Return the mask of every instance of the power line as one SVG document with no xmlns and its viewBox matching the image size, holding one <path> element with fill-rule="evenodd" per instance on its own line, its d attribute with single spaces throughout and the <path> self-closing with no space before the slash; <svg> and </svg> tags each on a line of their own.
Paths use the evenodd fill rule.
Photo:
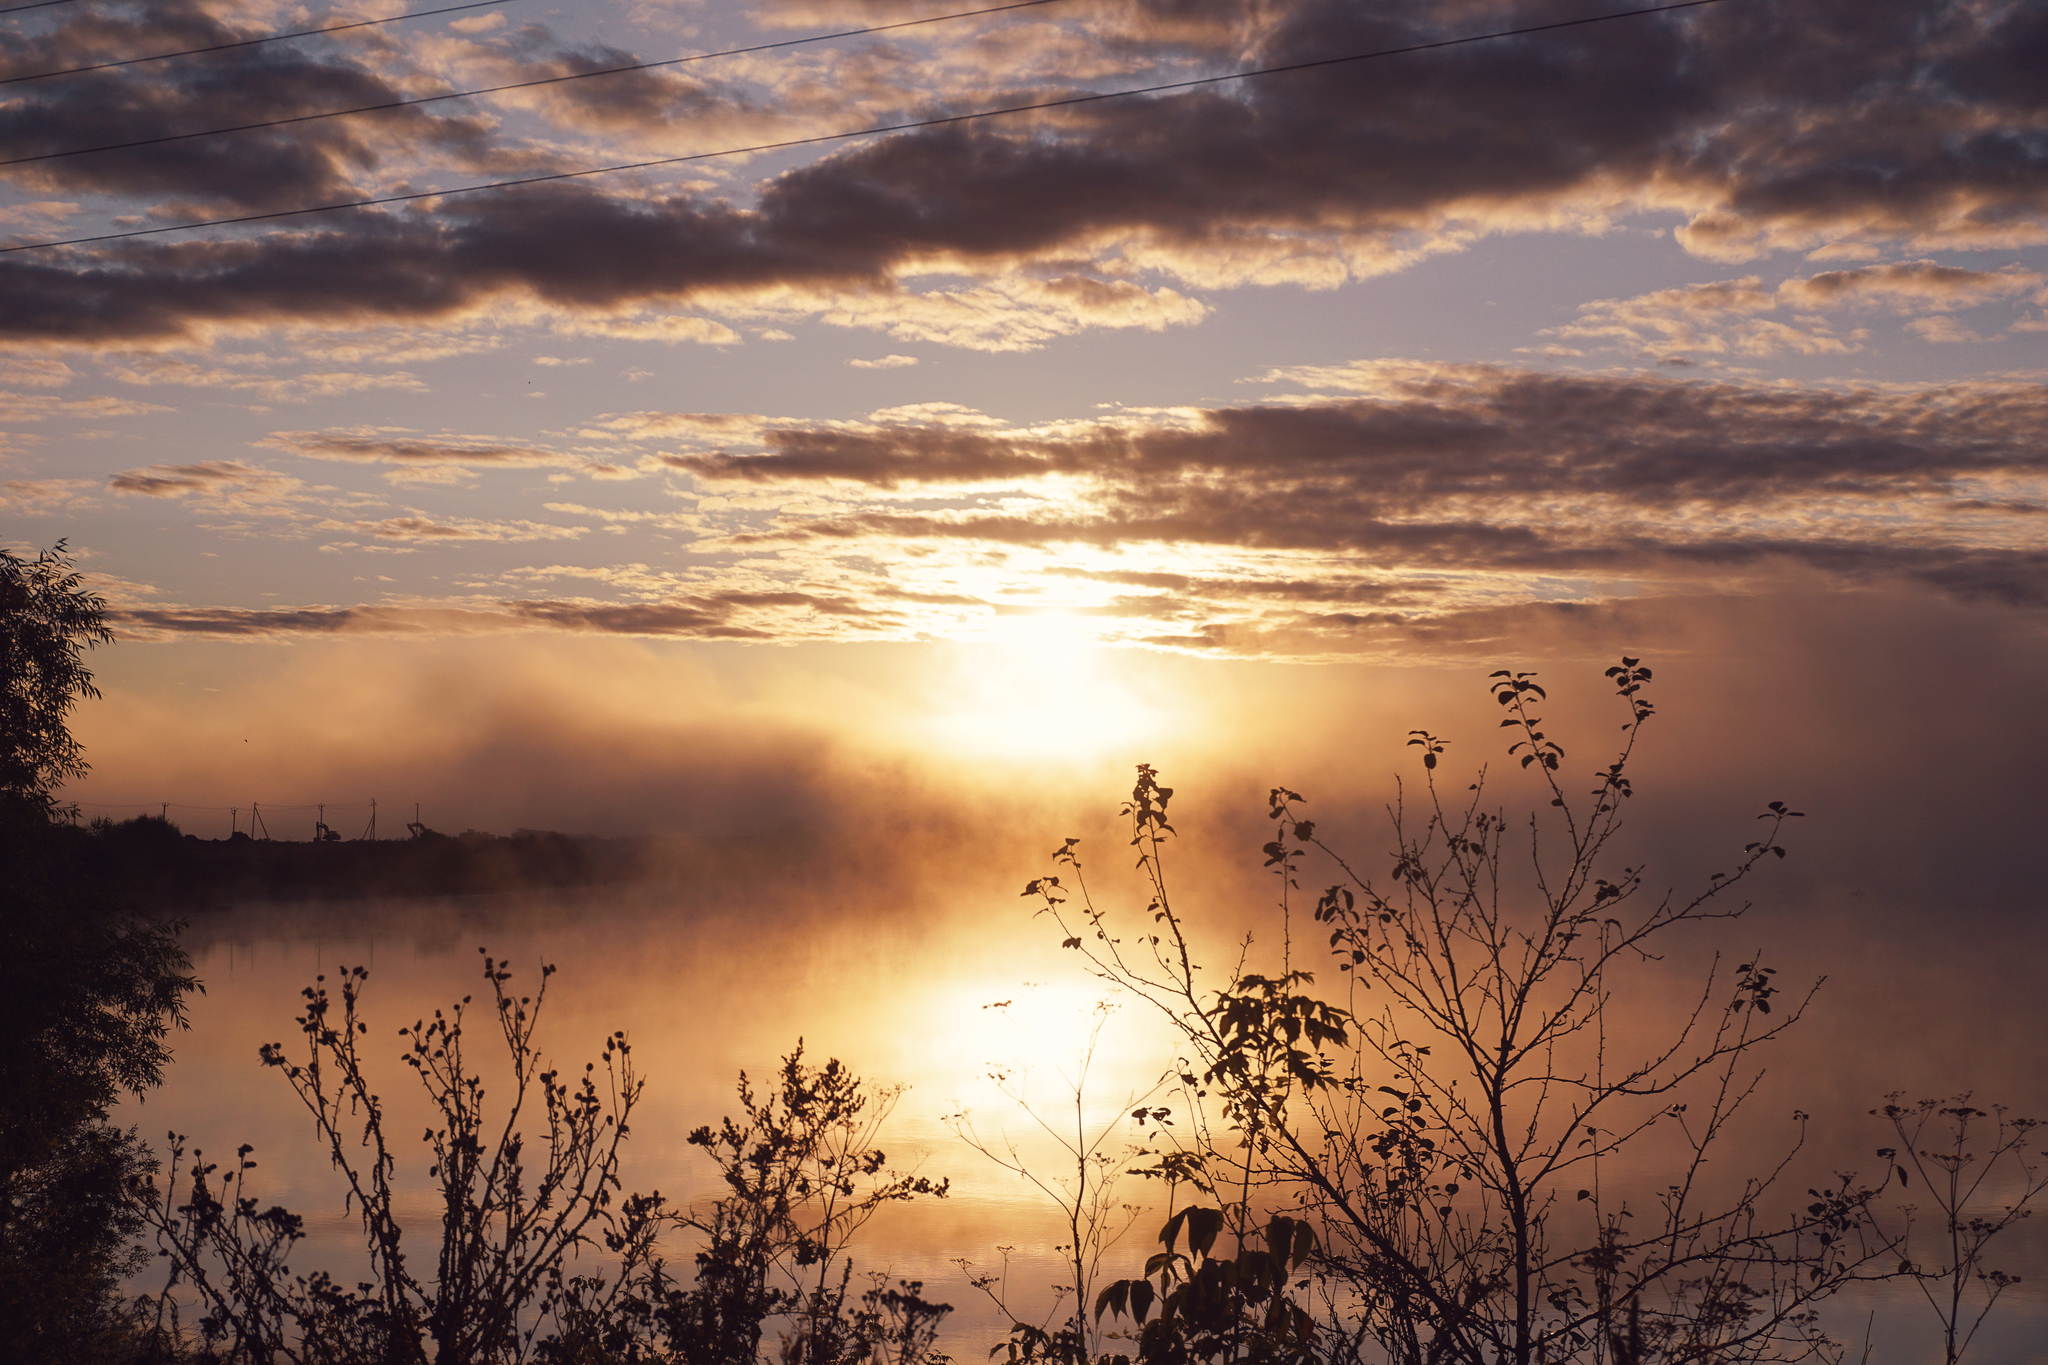
<svg viewBox="0 0 2048 1365">
<path fill-rule="evenodd" d="M 1414 53 L 1712 5 L 1723 0 L 1679 0 L 1675 3 L 1405 46 L 1253 69 L 1118 91 L 1102 92 L 774 142 L 436 190 L 416 192 L 82 237 L 0 247 L 0 254 L 86 244 L 408 202 L 694 162 L 722 157 L 774 151 L 917 129 L 966 123 L 1028 112 L 1088 104 Z"/>
<path fill-rule="evenodd" d="M 129 66 L 187 56 L 218 52 L 331 33 L 339 32 L 503 4 L 511 0 L 472 0 L 468 3 L 370 20 L 356 21 L 322 28 L 276 34 L 261 37 L 75 67 L 0 78 L 0 85 L 4 85 Z M 61 3 L 65 0 L 45 0 L 45 3 Z"/>
<path fill-rule="evenodd" d="M 981 9 L 815 35 L 657 61 L 635 63 L 409 99 L 395 100 L 289 117 L 31 155 L 0 160 L 0 166 L 23 164 L 116 150 L 123 150 L 362 114 L 399 109 L 484 95 L 769 51 L 1045 5 L 1059 0 L 1013 0 L 1007 3 Z"/>
<path fill-rule="evenodd" d="M 44 8 L 67 3 L 71 3 L 71 0 L 36 0 L 35 3 L 24 4 L 0 9 L 0 15 L 29 10 Z"/>
</svg>

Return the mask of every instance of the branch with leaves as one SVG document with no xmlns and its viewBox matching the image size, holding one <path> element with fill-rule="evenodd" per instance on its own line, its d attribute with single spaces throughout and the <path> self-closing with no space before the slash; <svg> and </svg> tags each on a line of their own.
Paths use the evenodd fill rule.
<svg viewBox="0 0 2048 1365">
<path fill-rule="evenodd" d="M 1784 1156 L 1734 1183 L 1705 1176 L 1757 1086 L 1757 1050 L 1795 1026 L 1817 986 L 1785 995 L 1772 968 L 1752 955 L 1730 974 L 1716 957 L 1663 1037 L 1610 1020 L 1617 983 L 1682 930 L 1744 915 L 1734 891 L 1785 852 L 1778 835 L 1800 813 L 1773 801 L 1763 837 L 1691 895 L 1650 895 L 1643 866 L 1617 865 L 1611 851 L 1634 792 L 1630 762 L 1655 706 L 1642 694 L 1653 672 L 1631 656 L 1605 673 L 1625 714 L 1621 749 L 1595 775 L 1590 802 L 1567 791 L 1565 747 L 1540 716 L 1548 694 L 1533 672 L 1500 670 L 1488 680 L 1518 769 L 1536 777 L 1542 804 L 1520 823 L 1486 805 L 1484 770 L 1454 802 L 1439 781 L 1448 741 L 1425 729 L 1408 732 L 1423 764 L 1421 800 L 1389 805 L 1389 875 L 1378 879 L 1301 813 L 1301 794 L 1275 787 L 1264 863 L 1279 884 L 1277 915 L 1263 927 L 1267 967 L 1248 931 L 1234 969 L 1213 982 L 1197 969 L 1186 920 L 1167 894 L 1168 789 L 1144 766 L 1125 811 L 1150 899 L 1140 920 L 1117 920 L 1090 897 L 1074 840 L 1056 855 L 1061 871 L 1025 887 L 1095 974 L 1148 1000 L 1174 1022 L 1189 1051 L 1180 1078 L 1223 1236 L 1194 1260 L 1160 1261 L 1147 1291 L 1122 1281 L 1097 1307 L 1140 1317 L 1203 1272 L 1228 1289 L 1237 1327 L 1226 1337 L 1154 1332 L 1151 1360 L 1221 1359 L 1296 1349 L 1269 1332 L 1281 1299 L 1314 1298 L 1314 1352 L 1335 1359 L 1465 1362 L 1794 1359 L 1821 1348 L 1814 1306 L 1842 1285 L 1877 1274 L 1887 1243 L 1868 1218 L 1871 1191 L 1844 1177 L 1796 1197 L 1790 1184 L 1803 1140 L 1796 1129 Z M 1338 875 L 1312 902 L 1339 987 L 1326 995 L 1294 953 L 1301 873 L 1317 857 Z M 1656 1141 L 1675 1163 L 1662 1193 L 1619 1194 L 1602 1169 Z M 1274 1218 L 1307 1234 L 1290 1291 L 1252 1292 L 1272 1278 Z"/>
</svg>

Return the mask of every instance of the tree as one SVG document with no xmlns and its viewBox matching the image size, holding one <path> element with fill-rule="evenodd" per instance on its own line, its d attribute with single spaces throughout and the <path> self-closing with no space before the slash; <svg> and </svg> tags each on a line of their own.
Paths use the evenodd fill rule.
<svg viewBox="0 0 2048 1365">
<path fill-rule="evenodd" d="M 1141 1323 L 1140 1359 L 1162 1365 L 1199 1360 L 1460 1362 L 1464 1365 L 1800 1359 L 1826 1350 L 1814 1305 L 1871 1268 L 1885 1247 L 1866 1214 L 1872 1193 L 1842 1175 L 1796 1194 L 1789 1188 L 1799 1121 L 1784 1157 L 1736 1180 L 1717 1179 L 1733 1122 L 1757 1086 L 1756 1050 L 1796 1024 L 1812 991 L 1784 994 L 1760 958 L 1710 964 L 1662 1037 L 1610 1017 L 1619 986 L 1688 928 L 1743 915 L 1734 890 L 1785 852 L 1777 837 L 1799 813 L 1771 802 L 1760 838 L 1692 895 L 1650 894 L 1643 866 L 1617 866 L 1611 849 L 1633 792 L 1628 767 L 1652 707 L 1642 692 L 1652 673 L 1632 658 L 1609 670 L 1625 720 L 1619 755 L 1595 776 L 1589 800 L 1564 789 L 1563 750 L 1536 712 L 1546 693 L 1531 673 L 1497 672 L 1490 681 L 1519 769 L 1535 779 L 1539 813 L 1517 822 L 1485 804 L 1486 772 L 1455 797 L 1439 784 L 1446 740 L 1415 730 L 1423 790 L 1391 804 L 1386 875 L 1333 847 L 1287 788 L 1272 791 L 1266 863 L 1279 882 L 1275 916 L 1219 979 L 1203 972 L 1191 924 L 1168 893 L 1169 789 L 1144 765 L 1125 809 L 1150 895 L 1141 919 L 1117 916 L 1091 899 L 1073 839 L 1056 854 L 1057 872 L 1025 887 L 1094 973 L 1164 1010 L 1185 1046 L 1179 1075 L 1193 1139 L 1172 1171 L 1193 1198 L 1170 1218 L 1144 1276 L 1107 1286 L 1094 1307 Z M 1315 855 L 1335 874 L 1311 905 L 1300 904 L 1298 879 Z M 1661 1178 L 1623 1182 L 1624 1162 L 1662 1161 Z M 1319 994 L 1315 958 L 1329 962 L 1335 988 Z M 1316 958 L 1296 956 L 1313 932 Z"/>
<path fill-rule="evenodd" d="M 154 1157 L 136 1135 L 109 1122 L 123 1092 L 140 1098 L 162 1081 L 171 1029 L 184 1023 L 186 997 L 197 988 L 173 926 L 150 919 L 93 887 L 91 836 L 53 823 L 56 786 L 86 769 L 67 722 L 76 699 L 97 695 L 82 661 L 83 650 L 110 640 L 101 599 L 84 591 L 61 541 L 29 560 L 0 549 L 0 868 L 0 918 L 8 927 L 0 968 L 0 1360 L 114 1360 L 128 1337 L 120 1284 L 143 1254 L 134 1243 L 150 1200 Z"/>
<path fill-rule="evenodd" d="M 67 726 L 70 710 L 79 698 L 100 696 L 82 659 L 86 650 L 114 639 L 105 619 L 106 601 L 85 589 L 62 539 L 30 560 L 0 548 L 0 806 L 13 815 L 44 814 L 53 807 L 55 788 L 89 771 L 80 747 Z"/>
</svg>

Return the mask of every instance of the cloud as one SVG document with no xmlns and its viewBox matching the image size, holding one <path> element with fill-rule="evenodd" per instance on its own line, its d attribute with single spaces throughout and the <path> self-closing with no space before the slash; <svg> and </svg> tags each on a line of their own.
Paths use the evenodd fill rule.
<svg viewBox="0 0 2048 1365">
<path fill-rule="evenodd" d="M 758 414 L 643 412 L 601 416 L 587 434 L 609 436 L 635 440 L 655 440 L 675 438 L 706 440 L 754 440 L 771 419 Z"/>
<path fill-rule="evenodd" d="M 1884 306 L 1899 311 L 1952 310 L 2035 292 L 2044 283 L 2042 274 L 2016 266 L 1987 271 L 1940 265 L 1928 259 L 1821 273 L 1806 279 L 1787 280 L 1778 290 L 1779 299 L 1795 306 L 1821 308 L 1860 304 Z"/>
<path fill-rule="evenodd" d="M 667 312 L 625 309 L 612 312 L 583 315 L 570 314 L 558 320 L 556 329 L 568 335 L 662 342 L 672 344 L 684 342 L 721 346 L 741 344 L 743 338 L 729 326 L 709 318 L 679 315 Z"/>
<path fill-rule="evenodd" d="M 20 515 L 45 515 L 83 511 L 97 505 L 97 500 L 90 495 L 98 486 L 97 481 L 82 479 L 41 479 L 0 482 L 0 506 Z"/>
<path fill-rule="evenodd" d="M 1576 322 L 1544 331 L 1546 335 L 1620 349 L 1759 357 L 1782 353 L 1839 354 L 1860 351 L 1869 332 L 1858 327 L 1843 335 L 1817 313 L 1828 309 L 1877 308 L 1894 313 L 1935 314 L 1906 323 L 1906 330 L 1927 340 L 1981 340 L 1944 313 L 2001 301 L 2017 301 L 2039 289 L 2043 276 L 2016 266 L 1987 271 L 1916 261 L 1824 272 L 1810 277 L 1786 279 L 1771 289 L 1758 275 L 1660 290 L 1626 299 L 1597 300 L 1581 306 Z M 1796 310 L 1791 322 L 1759 315 Z"/>
<path fill-rule="evenodd" d="M 371 390 L 426 391 L 426 385 L 414 374 L 404 371 L 379 374 L 341 371 L 270 375 L 151 355 L 127 364 L 109 365 L 105 371 L 108 376 L 125 383 L 146 386 L 166 384 L 206 388 L 219 388 L 251 394 L 268 402 L 300 402 Z"/>
<path fill-rule="evenodd" d="M 167 239 L 0 259 L 0 335 L 27 344 L 155 343 L 238 326 L 404 324 L 534 309 L 596 332 L 737 341 L 698 313 L 768 321 L 806 317 L 942 344 L 1006 351 L 1092 327 L 1188 325 L 1207 310 L 1184 290 L 1261 282 L 1328 287 L 1504 231 L 1601 229 L 1630 214 L 1678 212 L 1689 249 L 1726 260 L 1787 248 L 1847 254 L 1874 242 L 1920 250 L 2048 241 L 2048 172 L 2030 63 L 2048 22 L 2028 6 L 1985 7 L 1960 0 L 1876 0 L 1850 9 L 1697 9 L 1228 85 L 878 137 L 731 189 L 575 182 L 308 220 L 239 240 Z M 244 206 L 338 195 L 401 138 L 446 169 L 508 153 L 471 125 L 412 119 L 372 136 L 359 119 L 65 163 L 21 178 L 89 178 L 99 190 L 159 200 L 172 188 Z M 1080 46 L 1116 54 L 1118 68 L 1161 74 L 1368 52 L 1544 18 L 1521 0 L 1459 6 L 1299 0 L 1228 22 L 1107 21 Z M 22 146 L 171 118 L 191 106 L 280 113 L 397 81 L 403 53 L 379 49 L 374 70 L 340 57 L 277 58 L 207 78 L 141 76 L 109 96 L 85 80 L 74 107 L 29 99 Z M 558 87 L 579 118 L 667 119 L 688 83 L 648 84 L 644 109 L 631 82 Z M 1071 93 L 1051 59 L 1075 31 L 1056 24 L 1005 40 L 1028 52 L 1019 94 Z M 1758 349 L 1839 349 L 1850 342 L 1786 321 L 1748 331 Z M 1894 268 L 1843 287 L 1869 295 L 1944 285 Z M 748 91 L 705 95 L 728 111 L 747 101 L 796 99 L 762 76 Z M 968 60 L 940 112 L 966 104 L 967 70 L 996 71 L 994 52 Z M 917 65 L 899 60 L 873 96 L 900 100 Z"/>
<path fill-rule="evenodd" d="M 1916 319 L 1906 324 L 1906 329 L 1923 340 L 1932 343 L 1962 343 L 1982 341 L 1984 338 L 1972 329 L 1949 316 L 1939 315 Z"/>
<path fill-rule="evenodd" d="M 588 528 L 551 525 L 526 520 L 494 521 L 470 518 L 453 518 L 417 513 L 377 519 L 351 520 L 326 519 L 317 523 L 314 529 L 328 532 L 341 531 L 372 536 L 378 540 L 429 543 L 457 541 L 517 542 L 576 539 L 588 533 Z"/>
<path fill-rule="evenodd" d="M 562 523 L 417 511 L 329 515 L 333 551 L 415 550 L 438 543 L 574 541 L 599 527 L 622 552 L 586 563 L 499 567 L 466 587 L 503 596 L 435 607 L 456 630 L 573 630 L 772 640 L 977 638 L 1014 613 L 1063 613 L 1099 638 L 1180 650 L 1301 656 L 1375 649 L 1490 610 L 1750 591 L 1793 580 L 1846 588 L 1909 580 L 1957 596 L 2048 609 L 2048 387 L 2018 379 L 1920 386 L 1803 387 L 1624 373 L 1571 374 L 1500 366 L 1385 361 L 1269 372 L 1269 400 L 1224 407 L 1118 411 L 1092 419 L 1017 426 L 954 404 L 918 404 L 834 422 L 643 412 L 605 419 L 607 430 L 703 442 L 695 453 L 662 452 L 653 463 L 693 482 L 682 507 L 545 502 Z M 125 490 L 173 496 L 253 477 L 245 466 L 159 467 L 125 476 Z M 450 468 L 431 439 L 375 435 L 367 459 L 397 439 L 430 468 Z M 533 595 L 547 580 L 586 582 L 591 599 Z M 658 545 L 680 542 L 680 567 L 648 568 Z M 160 629 L 214 629 L 204 617 L 158 619 Z M 466 436 L 468 450 L 525 449 Z M 346 628 L 386 629 L 380 614 Z"/>
<path fill-rule="evenodd" d="M 512 600 L 483 606 L 418 604 L 252 609 L 180 607 L 124 607 L 108 613 L 125 638 L 152 639 L 187 637 L 286 639 L 304 635 L 466 635 L 538 630 L 583 634 L 764 642 L 799 635 L 804 622 L 822 616 L 841 619 L 866 614 L 866 609 L 848 601 L 797 592 L 729 593 L 659 602 L 621 603 L 571 599 Z"/>
<path fill-rule="evenodd" d="M 1756 316 L 1779 308 L 1779 293 L 1766 289 L 1758 275 L 1661 290 L 1623 300 L 1597 300 L 1581 306 L 1577 322 L 1545 330 L 1545 335 L 1632 350 L 1648 348 L 1763 357 L 1783 350 L 1806 354 L 1850 352 L 1861 348 L 1855 341 L 1838 336 L 1816 318 L 1796 326 Z"/>
<path fill-rule="evenodd" d="M 59 223 L 81 211 L 82 206 L 74 202 L 42 201 L 0 207 L 0 224 L 33 228 L 39 231 L 48 231 L 54 223 Z"/>
<path fill-rule="evenodd" d="M 75 377 L 75 372 L 63 362 L 54 358 L 22 355 L 0 355 L 0 384 L 33 387 L 64 387 Z"/>
<path fill-rule="evenodd" d="M 449 481 L 449 476 L 423 472 L 432 469 L 546 468 L 551 467 L 602 468 L 611 473 L 619 472 L 588 455 L 525 444 L 503 442 L 480 436 L 415 434 L 404 428 L 359 427 L 312 431 L 278 431 L 253 443 L 258 446 L 307 458 L 363 464 L 390 464 L 405 467 L 404 482 Z"/>
<path fill-rule="evenodd" d="M 400 47 L 381 34 L 360 34 L 354 43 L 300 42 L 214 53 L 206 59 L 79 74 L 14 86 L 0 113 L 0 139 L 16 157 L 134 142 L 180 131 L 264 123 L 332 109 L 386 103 L 406 97 L 417 73 L 405 70 Z M 59 158 L 5 168 L 10 178 L 33 191 L 132 196 L 174 214 L 272 210 L 348 197 L 361 189 L 357 177 L 409 143 L 472 166 L 488 161 L 488 125 L 475 116 L 434 109 L 393 110 L 371 118 L 325 119 L 214 137 Z M 232 43 L 253 33 L 235 29 L 193 0 L 173 0 L 133 10 L 62 16 L 37 31 L 15 34 L 5 69 L 22 74 L 90 63 L 115 55 Z"/>
<path fill-rule="evenodd" d="M 182 465 L 156 465 L 115 474 L 108 481 L 107 488 L 118 493 L 158 498 L 183 498 L 193 494 L 226 495 L 265 500 L 303 488 L 301 480 L 231 460 L 215 460 Z"/>
<path fill-rule="evenodd" d="M 889 369 L 913 366 L 919 363 L 917 357 L 902 355 L 891 355 L 874 359 L 848 359 L 847 364 L 852 367 L 863 369 Z"/>
<path fill-rule="evenodd" d="M 84 398 L 59 398 L 49 394 L 6 394 L 6 417 L 13 421 L 35 422 L 55 418 L 109 419 L 118 417 L 139 416 L 171 412 L 172 408 L 144 401 L 118 398 L 104 395 Z M 25 382 L 46 385 L 52 372 L 38 372 Z"/>
<path fill-rule="evenodd" d="M 1135 552 L 1171 574 L 1146 595 L 1150 615 L 1350 630 L 1376 611 L 1411 619 L 1497 600 L 1598 597 L 1733 583 L 1792 562 L 1847 581 L 1889 574 L 1921 578 L 1957 592 L 2048 605 L 2048 540 L 2033 511 L 2048 505 L 2048 462 L 2032 433 L 2048 415 L 2048 392 L 2036 385 L 1982 383 L 1907 389 L 1802 390 L 1633 376 L 1554 375 L 1496 367 L 1385 363 L 1268 376 L 1356 394 L 1075 425 L 1055 433 L 932 426 L 770 430 L 762 454 L 706 453 L 667 461 L 717 484 L 838 487 L 839 505 L 822 513 L 793 511 L 698 544 L 698 550 L 795 552 L 809 574 L 853 556 L 880 557 L 901 583 L 945 577 L 915 556 L 932 555 L 991 603 L 1036 590 L 1049 572 L 1110 586 Z M 854 485 L 900 500 L 952 500 L 901 509 L 845 492 Z M 967 568 L 976 555 L 1009 560 L 994 572 Z"/>
<path fill-rule="evenodd" d="M 690 513 L 603 509 L 572 503 L 550 502 L 543 505 L 547 510 L 567 515 L 583 516 L 610 523 L 638 523 L 692 531 L 702 529 L 702 518 Z M 615 581 L 612 570 L 590 570 L 586 572 L 604 577 L 608 581 Z M 555 570 L 550 572 L 570 572 L 567 570 Z"/>
</svg>

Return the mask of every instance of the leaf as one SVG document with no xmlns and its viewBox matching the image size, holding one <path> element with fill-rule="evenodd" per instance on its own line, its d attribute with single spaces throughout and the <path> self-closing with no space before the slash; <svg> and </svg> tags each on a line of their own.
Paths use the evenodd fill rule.
<svg viewBox="0 0 2048 1365">
<path fill-rule="evenodd" d="M 1182 1216 L 1186 1217 L 1190 1249 L 1205 1256 L 1209 1254 L 1224 1226 L 1224 1215 L 1220 1210 L 1200 1207 L 1192 1207 L 1184 1211 Z"/>
</svg>

